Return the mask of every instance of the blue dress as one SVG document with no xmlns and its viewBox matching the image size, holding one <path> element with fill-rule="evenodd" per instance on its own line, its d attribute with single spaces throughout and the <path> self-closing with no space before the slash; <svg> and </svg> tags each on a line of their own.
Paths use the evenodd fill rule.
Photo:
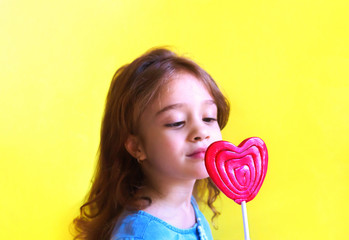
<svg viewBox="0 0 349 240">
<path fill-rule="evenodd" d="M 132 212 L 129 211 L 124 213 L 116 224 L 112 233 L 111 240 L 213 240 L 210 228 L 208 223 L 201 211 L 199 209 L 194 197 L 192 197 L 191 202 L 195 212 L 196 218 L 196 222 L 194 226 L 188 229 L 180 229 L 173 226 L 160 219 L 153 216 L 141 210 Z"/>
</svg>

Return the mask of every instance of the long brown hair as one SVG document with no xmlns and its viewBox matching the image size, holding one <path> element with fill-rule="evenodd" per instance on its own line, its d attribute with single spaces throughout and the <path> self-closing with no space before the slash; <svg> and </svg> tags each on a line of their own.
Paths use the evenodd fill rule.
<svg viewBox="0 0 349 240">
<path fill-rule="evenodd" d="M 136 133 L 139 119 L 144 109 L 154 98 L 162 86 L 175 74 L 181 71 L 185 71 L 192 74 L 202 81 L 212 95 L 217 105 L 218 111 L 217 119 L 221 130 L 225 127 L 228 120 L 230 107 L 228 102 L 221 92 L 211 76 L 194 62 L 186 58 L 179 56 L 167 49 L 157 48 L 149 51 L 132 62 L 118 69 L 113 77 L 107 97 L 101 130 L 98 160 L 96 169 L 91 188 L 86 198 L 86 202 L 80 207 L 80 216 L 74 219 L 75 228 L 77 233 L 74 239 L 86 239 L 90 240 L 103 239 L 109 239 L 114 226 L 120 215 L 126 209 L 142 209 L 151 204 L 151 199 L 142 197 L 137 195 L 139 189 L 143 187 L 145 177 L 139 164 L 125 149 L 124 144 L 128 135 Z M 220 192 L 208 177 L 207 179 L 197 180 L 194 189 L 194 195 L 198 201 L 205 201 L 213 212 L 213 218 L 220 214 L 213 206 L 213 204 Z"/>
</svg>

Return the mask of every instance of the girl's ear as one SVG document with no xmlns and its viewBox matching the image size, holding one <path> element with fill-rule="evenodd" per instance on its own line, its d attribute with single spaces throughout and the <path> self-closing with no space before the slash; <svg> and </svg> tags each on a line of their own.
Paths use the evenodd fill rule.
<svg viewBox="0 0 349 240">
<path fill-rule="evenodd" d="M 139 161 L 142 161 L 146 159 L 146 155 L 144 149 L 142 145 L 139 137 L 134 135 L 129 135 L 126 140 L 125 144 L 124 145 L 129 154 L 131 155 Z"/>
</svg>

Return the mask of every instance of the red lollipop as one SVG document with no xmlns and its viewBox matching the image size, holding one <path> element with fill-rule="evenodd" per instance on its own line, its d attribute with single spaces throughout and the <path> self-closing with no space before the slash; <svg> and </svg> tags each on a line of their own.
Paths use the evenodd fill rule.
<svg viewBox="0 0 349 240">
<path fill-rule="evenodd" d="M 266 175 L 268 162 L 268 155 L 265 143 L 260 138 L 254 137 L 245 140 L 236 146 L 229 142 L 225 141 L 220 141 L 212 143 L 207 149 L 205 157 L 205 164 L 209 175 L 218 188 L 228 197 L 232 199 L 237 203 L 242 205 L 245 235 L 245 239 L 249 239 L 246 208 L 245 203 L 251 201 L 257 194 L 261 187 Z"/>
</svg>

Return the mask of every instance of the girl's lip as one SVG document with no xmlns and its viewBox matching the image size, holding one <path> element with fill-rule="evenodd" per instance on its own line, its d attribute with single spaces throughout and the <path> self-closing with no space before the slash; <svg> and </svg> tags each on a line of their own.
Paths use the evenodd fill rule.
<svg viewBox="0 0 349 240">
<path fill-rule="evenodd" d="M 205 157 L 206 149 L 207 148 L 200 148 L 198 149 L 197 149 L 193 152 L 187 155 L 188 157 L 202 159 Z"/>
</svg>

